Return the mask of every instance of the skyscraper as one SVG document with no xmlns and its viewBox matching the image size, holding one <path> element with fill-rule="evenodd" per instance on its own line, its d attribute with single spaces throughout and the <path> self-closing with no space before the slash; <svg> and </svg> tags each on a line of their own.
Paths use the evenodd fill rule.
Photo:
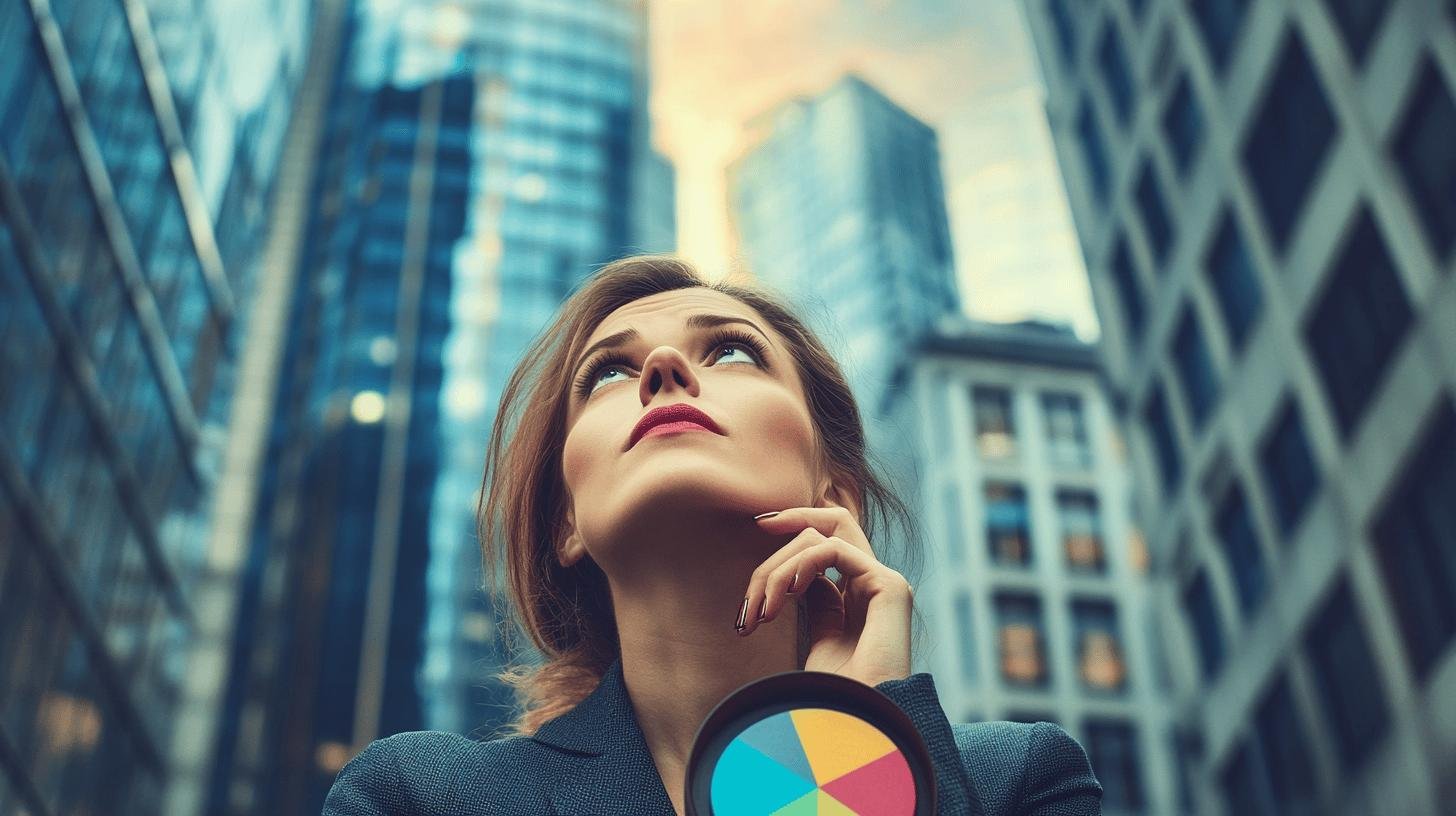
<svg viewBox="0 0 1456 816">
<path fill-rule="evenodd" d="M 1057 722 L 1082 743 L 1104 788 L 1103 813 L 1170 813 L 1175 795 L 1166 682 L 1151 621 L 1153 593 L 1146 574 L 1146 549 L 1132 517 L 1130 472 L 1094 347 L 1079 341 L 1064 327 L 1037 323 L 995 324 L 948 319 L 922 340 L 907 361 L 903 388 L 892 397 L 893 413 L 916 432 L 910 437 L 919 469 L 914 511 L 922 526 L 929 568 L 915 586 L 916 607 L 929 625 L 916 670 L 930 670 L 952 721 L 1008 720 Z"/>
<path fill-rule="evenodd" d="M 217 9 L 188 17 L 186 38 L 177 37 L 178 4 L 132 0 L 29 0 L 0 8 L 0 389 L 0 731 L 0 812 L 155 814 L 170 780 L 172 731 L 187 678 L 180 657 L 208 610 L 197 603 L 221 434 L 232 399 L 236 344 L 242 337 L 237 305 L 251 296 L 258 258 L 257 246 L 312 20 L 300 5 L 259 10 L 256 30 L 234 28 Z"/>
<path fill-rule="evenodd" d="M 429 727 L 485 736 L 507 719 L 513 699 L 493 677 L 507 658 L 497 625 L 501 615 L 487 604 L 474 521 L 487 441 L 503 384 L 524 349 L 577 284 L 600 265 L 638 250 L 671 248 L 671 168 L 651 151 L 647 112 L 647 5 L 640 0 L 581 0 L 569 3 L 526 0 L 474 0 L 465 2 L 415 4 L 402 11 L 396 78 L 403 82 L 460 70 L 475 76 L 483 92 L 477 106 L 467 234 L 456 257 L 456 288 L 451 300 L 452 327 L 444 348 L 445 369 L 441 421 L 444 451 L 432 513 L 428 640 L 424 677 Z"/>
<path fill-rule="evenodd" d="M 317 813 L 339 767 L 372 738 L 426 727 L 420 679 L 424 652 L 430 512 L 442 454 L 439 423 L 444 339 L 449 331 L 455 245 L 464 232 L 470 175 L 470 138 L 475 106 L 474 79 L 454 76 L 410 88 L 357 86 L 347 70 L 340 76 L 328 114 L 291 315 L 269 449 L 263 468 L 250 550 L 243 574 L 232 655 L 206 811 L 214 813 Z"/>
<path fill-rule="evenodd" d="M 1163 580 L 1163 620 L 1182 722 L 1191 734 L 1185 811 L 1250 813 L 1445 813 L 1456 790 L 1456 726 L 1446 701 L 1456 699 L 1456 561 L 1456 456 L 1456 275 L 1452 275 L 1456 177 L 1456 8 L 1447 2 L 1173 3 L 1040 0 L 1027 4 L 1049 91 L 1048 109 L 1105 333 L 1105 360 L 1131 432 L 1153 565 Z"/>
<path fill-rule="evenodd" d="M 878 413 L 892 364 L 905 345 L 927 331 L 939 315 L 959 312 L 936 133 L 858 77 L 850 74 L 814 98 L 793 100 L 764 115 L 755 125 L 760 132 L 754 146 L 728 169 L 732 221 L 750 271 L 800 305 L 813 326 L 842 352 L 841 361 L 869 417 Z"/>
</svg>

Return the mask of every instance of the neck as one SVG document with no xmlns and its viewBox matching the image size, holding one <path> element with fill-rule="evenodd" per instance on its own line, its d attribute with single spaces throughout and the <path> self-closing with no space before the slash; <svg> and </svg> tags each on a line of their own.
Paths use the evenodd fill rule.
<svg viewBox="0 0 1456 816">
<path fill-rule="evenodd" d="M 797 603 L 786 604 L 777 617 L 747 637 L 739 636 L 733 627 L 753 571 L 790 538 L 763 534 L 749 516 L 734 512 L 684 523 L 657 520 L 651 530 L 639 530 L 630 547 L 632 562 L 610 570 L 615 617 L 620 641 L 624 680 L 646 742 L 672 801 L 682 811 L 683 776 L 697 730 L 712 709 L 738 687 L 767 675 L 800 669 Z M 750 618 L 757 616 L 757 608 L 748 610 Z"/>
</svg>

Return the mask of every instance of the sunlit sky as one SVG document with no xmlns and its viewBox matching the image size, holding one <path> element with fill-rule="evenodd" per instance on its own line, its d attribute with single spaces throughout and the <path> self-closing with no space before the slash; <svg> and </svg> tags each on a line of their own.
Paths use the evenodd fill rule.
<svg viewBox="0 0 1456 816">
<path fill-rule="evenodd" d="M 1097 322 L 1044 115 L 1039 67 L 1016 0 L 651 0 L 653 143 L 676 165 L 679 251 L 715 278 L 741 266 L 729 238 L 725 167 L 746 148 L 744 123 L 789 98 L 817 94 L 846 72 L 855 72 L 937 130 L 961 295 L 971 316 L 995 321 L 1037 317 L 1071 323 L 1085 339 L 1096 337 Z"/>
</svg>

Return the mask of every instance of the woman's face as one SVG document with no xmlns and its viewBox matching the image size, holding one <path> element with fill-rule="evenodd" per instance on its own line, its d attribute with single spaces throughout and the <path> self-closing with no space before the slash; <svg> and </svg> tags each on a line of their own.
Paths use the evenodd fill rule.
<svg viewBox="0 0 1456 816">
<path fill-rule="evenodd" d="M 610 552 L 614 542 L 635 539 L 654 530 L 674 529 L 729 512 L 747 518 L 761 512 L 811 504 L 820 487 L 814 430 L 795 364 L 783 340 L 756 311 L 732 297 L 703 287 L 650 295 L 618 308 L 597 326 L 574 361 L 563 461 L 564 477 L 572 508 L 571 531 L 560 556 L 563 563 L 572 564 L 587 550 L 600 564 L 632 557 Z M 648 434 L 632 442 L 633 429 L 651 410 L 684 403 L 705 413 L 720 432 L 695 430 Z M 704 317 L 732 321 L 703 327 Z M 612 345 L 592 348 L 605 339 Z"/>
</svg>

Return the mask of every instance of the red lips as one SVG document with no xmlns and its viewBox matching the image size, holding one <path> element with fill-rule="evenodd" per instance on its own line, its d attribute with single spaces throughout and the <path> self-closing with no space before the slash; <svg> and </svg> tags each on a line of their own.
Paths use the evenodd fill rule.
<svg viewBox="0 0 1456 816">
<path fill-rule="evenodd" d="M 708 430 L 721 435 L 723 432 L 709 416 L 700 410 L 685 403 L 679 403 L 652 410 L 641 419 L 634 428 L 629 439 L 628 448 L 634 446 L 641 437 L 654 426 L 676 422 L 690 422 L 701 426 Z"/>
</svg>

